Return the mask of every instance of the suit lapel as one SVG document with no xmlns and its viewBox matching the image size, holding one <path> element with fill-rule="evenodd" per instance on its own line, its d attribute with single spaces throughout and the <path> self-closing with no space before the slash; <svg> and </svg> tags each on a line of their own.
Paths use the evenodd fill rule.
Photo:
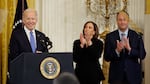
<svg viewBox="0 0 150 84">
<path fill-rule="evenodd" d="M 135 41 L 134 35 L 130 29 L 129 29 L 127 38 L 128 36 L 129 40 L 130 45 L 135 44 L 137 43 L 135 42 L 136 40 Z"/>
<path fill-rule="evenodd" d="M 117 29 L 115 33 L 114 32 L 115 37 L 114 35 L 115 40 L 119 40 L 120 41 L 121 40 L 119 35 L 119 31 Z"/>
<path fill-rule="evenodd" d="M 129 29 L 127 38 L 128 37 L 129 38 L 130 37 L 131 38 L 133 36 L 131 30 Z"/>
<path fill-rule="evenodd" d="M 25 47 L 26 45 L 27 49 L 30 49 L 28 50 L 32 52 L 32 48 L 31 48 L 29 40 L 24 29 L 23 30 L 23 35 L 25 39 L 24 40 L 24 44 L 26 44 Z"/>
<path fill-rule="evenodd" d="M 117 40 L 120 40 L 119 33 L 117 29 L 116 31 L 114 31 L 113 35 L 112 33 L 112 38 L 110 38 L 110 40 L 113 44 L 113 47 L 116 48 L 117 44 Z"/>
<path fill-rule="evenodd" d="M 41 51 L 41 47 L 42 48 L 40 40 L 44 38 L 41 37 L 41 34 L 36 30 L 35 29 L 36 37 L 37 50 Z"/>
<path fill-rule="evenodd" d="M 39 39 L 38 35 L 39 35 L 37 31 L 35 29 L 36 39 L 37 49 L 39 49 L 39 42 L 38 37 Z"/>
</svg>

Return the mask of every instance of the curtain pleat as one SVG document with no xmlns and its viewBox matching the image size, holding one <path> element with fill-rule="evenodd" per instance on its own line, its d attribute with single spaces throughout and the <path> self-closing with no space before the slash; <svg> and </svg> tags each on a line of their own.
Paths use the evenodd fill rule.
<svg viewBox="0 0 150 84">
<path fill-rule="evenodd" d="M 8 48 L 11 35 L 13 22 L 14 20 L 15 13 L 17 2 L 19 0 L 0 0 L 0 20 L 1 18 L 0 23 L 0 84 L 6 84 L 7 77 L 8 63 L 8 54 L 9 50 Z M 27 0 L 27 3 L 29 3 L 29 6 L 27 7 L 31 8 L 35 8 L 35 0 Z"/>
</svg>

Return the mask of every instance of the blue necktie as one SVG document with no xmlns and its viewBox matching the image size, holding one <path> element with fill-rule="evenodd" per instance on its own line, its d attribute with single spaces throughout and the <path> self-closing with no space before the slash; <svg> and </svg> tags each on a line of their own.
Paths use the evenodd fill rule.
<svg viewBox="0 0 150 84">
<path fill-rule="evenodd" d="M 34 37 L 33 32 L 30 32 L 30 43 L 32 50 L 32 51 L 34 54 L 36 49 L 35 46 L 35 41 Z"/>
</svg>

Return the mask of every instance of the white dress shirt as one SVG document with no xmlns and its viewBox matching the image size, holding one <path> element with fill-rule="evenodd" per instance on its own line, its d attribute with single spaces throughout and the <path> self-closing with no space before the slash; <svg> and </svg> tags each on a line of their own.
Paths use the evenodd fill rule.
<svg viewBox="0 0 150 84">
<path fill-rule="evenodd" d="M 123 32 L 119 30 L 118 29 L 120 38 L 121 40 L 122 36 L 121 34 L 124 33 L 126 38 L 128 34 L 128 30 L 130 29 L 128 29 L 124 32 Z"/>
<path fill-rule="evenodd" d="M 30 32 L 33 32 L 33 34 L 35 41 L 35 46 L 37 49 L 36 37 L 35 29 L 34 29 L 31 31 L 24 26 L 24 29 L 30 43 Z"/>
</svg>

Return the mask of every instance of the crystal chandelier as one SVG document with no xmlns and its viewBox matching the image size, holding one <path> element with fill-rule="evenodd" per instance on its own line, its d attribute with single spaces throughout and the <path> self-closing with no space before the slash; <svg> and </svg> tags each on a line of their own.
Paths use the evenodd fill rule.
<svg viewBox="0 0 150 84">
<path fill-rule="evenodd" d="M 86 0 L 87 10 L 87 15 L 89 18 L 93 18 L 96 22 L 98 25 L 100 29 L 100 31 L 104 30 L 105 31 L 110 31 L 114 30 L 115 27 L 116 29 L 116 13 L 122 10 L 125 10 L 126 12 L 128 1 L 126 0 Z"/>
</svg>

